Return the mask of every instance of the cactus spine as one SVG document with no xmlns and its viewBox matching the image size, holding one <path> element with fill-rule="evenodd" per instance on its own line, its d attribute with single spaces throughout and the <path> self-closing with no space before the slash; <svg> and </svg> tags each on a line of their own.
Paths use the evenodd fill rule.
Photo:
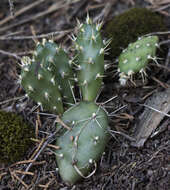
<svg viewBox="0 0 170 190">
<path fill-rule="evenodd" d="M 158 45 L 158 37 L 156 36 L 147 36 L 149 37 L 144 37 L 140 38 L 135 42 L 131 44 L 130 43 L 126 50 L 125 48 L 119 57 L 118 72 L 120 72 L 119 77 L 120 75 L 120 83 L 123 85 L 125 85 L 127 80 L 134 74 L 140 72 L 141 74 L 145 74 L 145 70 L 147 65 L 150 60 L 152 60 L 156 61 L 156 56 L 155 58 L 156 50 L 156 49 Z"/>
</svg>

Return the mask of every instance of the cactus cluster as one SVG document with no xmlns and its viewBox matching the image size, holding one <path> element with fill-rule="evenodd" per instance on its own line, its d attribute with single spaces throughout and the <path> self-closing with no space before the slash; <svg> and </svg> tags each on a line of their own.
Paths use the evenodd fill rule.
<svg viewBox="0 0 170 190">
<path fill-rule="evenodd" d="M 45 110 L 58 114 L 66 128 L 62 128 L 61 122 L 57 124 L 60 134 L 56 142 L 60 149 L 56 151 L 56 155 L 59 171 L 60 174 L 64 181 L 73 184 L 82 177 L 88 176 L 92 168 L 100 158 L 106 145 L 108 137 L 108 120 L 107 115 L 103 108 L 95 103 L 95 100 L 98 94 L 102 84 L 102 79 L 104 71 L 104 54 L 106 43 L 103 42 L 100 32 L 101 24 L 94 24 L 88 15 L 85 23 L 81 25 L 78 21 L 78 32 L 77 37 L 73 36 L 73 46 L 75 50 L 75 56 L 69 60 L 69 57 L 64 50 L 52 41 L 43 40 L 42 43 L 38 43 L 35 50 L 32 58 L 26 57 L 22 57 L 22 69 L 20 77 L 21 83 L 26 92 L 27 96 L 31 98 Z M 80 89 L 82 98 L 79 103 L 75 103 L 72 107 L 68 108 L 67 104 L 73 104 L 75 97 L 73 93 L 75 81 Z"/>
<path fill-rule="evenodd" d="M 140 37 L 136 42 L 129 44 L 129 46 L 125 49 L 122 52 L 119 57 L 118 71 L 119 73 L 120 79 L 119 79 L 121 84 L 124 85 L 125 85 L 128 79 L 131 79 L 134 74 L 139 72 L 140 74 L 141 72 L 142 76 L 146 75 L 145 72 L 145 70 L 149 61 L 153 60 L 156 61 L 156 56 L 155 58 L 156 50 L 157 46 L 158 48 L 158 37 L 156 36 L 149 36 L 147 37 Z"/>
<path fill-rule="evenodd" d="M 95 170 L 90 174 L 91 168 L 96 167 L 96 163 L 103 152 L 107 142 L 108 136 L 108 118 L 106 112 L 101 106 L 96 104 L 95 101 L 101 87 L 104 73 L 104 56 L 105 50 L 108 44 L 103 41 L 100 32 L 101 24 L 94 24 L 88 15 L 85 23 L 81 25 L 78 21 L 78 31 L 77 36 L 72 36 L 75 53 L 74 58 L 69 59 L 69 57 L 63 49 L 52 41 L 43 40 L 42 43 L 38 43 L 32 59 L 28 57 L 23 57 L 22 62 L 22 69 L 20 77 L 21 83 L 26 92 L 28 97 L 32 98 L 38 104 L 43 108 L 48 111 L 58 114 L 61 119 L 57 126 L 59 133 L 56 143 L 61 149 L 55 151 L 60 175 L 65 182 L 72 184 L 83 177 L 85 178 L 92 175 Z M 141 37 L 136 42 L 129 45 L 121 54 L 119 58 L 118 71 L 120 74 L 120 80 L 121 84 L 125 84 L 128 79 L 134 74 L 139 72 L 143 74 L 150 59 L 156 60 L 155 54 L 158 41 L 158 36 Z M 72 106 L 68 108 L 67 104 L 72 104 L 75 102 L 74 89 L 75 82 L 77 82 L 82 97 L 79 103 L 76 103 Z"/>
</svg>

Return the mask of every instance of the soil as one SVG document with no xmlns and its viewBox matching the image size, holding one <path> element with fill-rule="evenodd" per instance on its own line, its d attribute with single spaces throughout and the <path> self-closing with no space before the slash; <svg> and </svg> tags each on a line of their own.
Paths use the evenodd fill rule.
<svg viewBox="0 0 170 190">
<path fill-rule="evenodd" d="M 35 46 L 35 41 L 42 38 L 42 34 L 49 39 L 53 38 L 57 43 L 61 43 L 63 47 L 72 52 L 69 46 L 71 42 L 69 35 L 75 31 L 76 21 L 77 17 L 81 22 L 86 18 L 87 11 L 94 20 L 103 20 L 105 24 L 108 20 L 130 8 L 135 7 L 147 7 L 157 11 L 164 16 L 167 26 L 169 32 L 170 30 L 170 24 L 169 20 L 170 16 L 169 2 L 162 4 L 159 1 L 127 0 L 98 0 L 56 1 L 52 0 L 48 1 L 41 0 L 41 1 L 26 0 L 21 2 L 20 0 L 8 1 L 2 0 L 0 6 L 0 109 L 20 114 L 35 127 L 36 138 L 39 142 L 34 142 L 34 147 L 28 151 L 22 161 L 30 161 L 32 155 L 42 149 L 37 156 L 35 162 L 29 167 L 30 162 L 9 164 L 9 165 L 0 164 L 0 190 L 22 190 L 26 189 L 61 190 L 128 190 L 166 190 L 170 189 L 170 146 L 169 138 L 170 132 L 170 115 L 168 115 L 169 109 L 164 113 L 155 129 L 145 140 L 144 145 L 137 147 L 132 145 L 135 140 L 135 131 L 142 126 L 138 125 L 142 119 L 142 114 L 146 111 L 145 106 L 149 98 L 153 98 L 156 93 L 163 92 L 170 87 L 170 43 L 165 44 L 166 53 L 164 58 L 160 61 L 161 67 L 154 64 L 150 65 L 152 70 L 148 71 L 148 80 L 145 85 L 133 87 L 121 88 L 119 84 L 117 76 L 111 72 L 105 80 L 105 84 L 99 97 L 98 102 L 104 102 L 115 96 L 116 97 L 104 106 L 110 114 L 110 139 L 105 151 L 98 163 L 97 170 L 93 176 L 82 180 L 75 185 L 71 186 L 63 182 L 59 175 L 55 158 L 54 149 L 49 146 L 44 146 L 40 142 L 48 136 L 55 133 L 55 117 L 48 115 L 43 115 L 39 114 L 40 110 L 36 108 L 36 104 L 32 100 L 23 98 L 25 93 L 18 81 L 18 76 L 20 72 L 20 57 L 31 54 Z M 167 41 L 170 36 L 170 32 L 164 36 Z M 48 143 L 55 144 L 53 137 Z M 24 9 L 31 5 L 29 10 Z M 17 16 L 19 10 L 23 11 Z M 2 23 L 6 18 L 10 19 Z M 60 33 L 54 32 L 59 30 Z M 38 34 L 38 38 L 34 37 Z M 148 113 L 152 110 L 148 109 Z"/>
</svg>

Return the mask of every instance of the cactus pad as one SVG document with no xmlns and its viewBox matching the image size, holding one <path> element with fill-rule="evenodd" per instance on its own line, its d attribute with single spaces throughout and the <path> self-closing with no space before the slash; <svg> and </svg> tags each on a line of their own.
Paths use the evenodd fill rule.
<svg viewBox="0 0 170 190">
<path fill-rule="evenodd" d="M 87 17 L 86 22 L 85 24 L 80 24 L 79 27 L 79 32 L 77 37 L 75 41 L 75 47 L 77 51 L 78 74 L 78 83 L 81 89 L 83 100 L 88 101 L 94 101 L 101 87 L 102 79 L 104 71 L 104 46 L 100 33 L 100 29 L 101 25 L 97 23 L 97 25 L 93 24 L 89 17 Z"/>
<path fill-rule="evenodd" d="M 106 113 L 103 109 L 92 102 L 81 102 L 71 108 L 63 114 L 62 121 L 72 129 L 70 131 L 66 130 L 62 131 L 62 136 L 59 137 L 57 141 L 57 146 L 62 147 L 56 151 L 58 165 L 60 174 L 64 181 L 73 184 L 83 176 L 88 174 L 96 162 L 100 157 L 103 152 L 107 142 L 108 136 L 107 130 L 108 128 L 108 121 Z"/>
<path fill-rule="evenodd" d="M 134 74 L 138 72 L 145 72 L 145 69 L 147 65 L 150 60 L 156 60 L 155 53 L 156 55 L 156 49 L 158 45 L 158 37 L 156 36 L 147 36 L 149 37 L 144 37 L 140 38 L 135 42 L 131 44 L 130 43 L 126 50 L 125 48 L 119 57 L 118 72 L 120 72 L 120 80 L 121 84 L 125 84 L 127 79 Z"/>
<path fill-rule="evenodd" d="M 55 79 L 57 82 L 58 83 L 60 92 L 64 100 L 69 103 L 74 103 L 73 95 L 72 95 L 73 79 L 73 72 L 71 67 L 69 63 L 69 59 L 66 53 L 62 48 L 57 46 L 57 44 L 52 41 L 51 40 L 47 41 L 44 39 L 43 38 L 43 42 L 37 44 L 35 59 L 38 62 L 42 63 L 42 64 L 47 70 L 51 71 L 55 78 Z"/>
<path fill-rule="evenodd" d="M 58 89 L 58 85 L 54 78 L 54 77 L 51 72 L 47 70 L 42 67 L 42 64 L 40 64 L 38 70 L 37 69 L 37 64 L 39 64 L 35 62 L 31 62 L 33 61 L 27 57 L 23 57 L 21 62 L 25 63 L 23 66 L 21 74 L 21 84 L 25 90 L 28 96 L 31 98 L 40 105 L 46 110 L 56 113 L 62 114 L 63 112 L 63 108 L 62 101 L 60 93 Z"/>
</svg>

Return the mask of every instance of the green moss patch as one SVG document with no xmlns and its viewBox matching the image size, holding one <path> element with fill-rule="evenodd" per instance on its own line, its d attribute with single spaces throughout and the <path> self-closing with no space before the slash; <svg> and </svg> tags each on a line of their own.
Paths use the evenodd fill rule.
<svg viewBox="0 0 170 190">
<path fill-rule="evenodd" d="M 0 111 L 0 162 L 3 163 L 10 163 L 23 159 L 23 157 L 25 153 L 28 149 L 31 144 L 31 142 L 30 138 L 34 136 L 33 129 L 32 127 L 23 121 L 22 117 L 17 115 L 13 113 L 9 113 L 2 111 Z"/>
</svg>

